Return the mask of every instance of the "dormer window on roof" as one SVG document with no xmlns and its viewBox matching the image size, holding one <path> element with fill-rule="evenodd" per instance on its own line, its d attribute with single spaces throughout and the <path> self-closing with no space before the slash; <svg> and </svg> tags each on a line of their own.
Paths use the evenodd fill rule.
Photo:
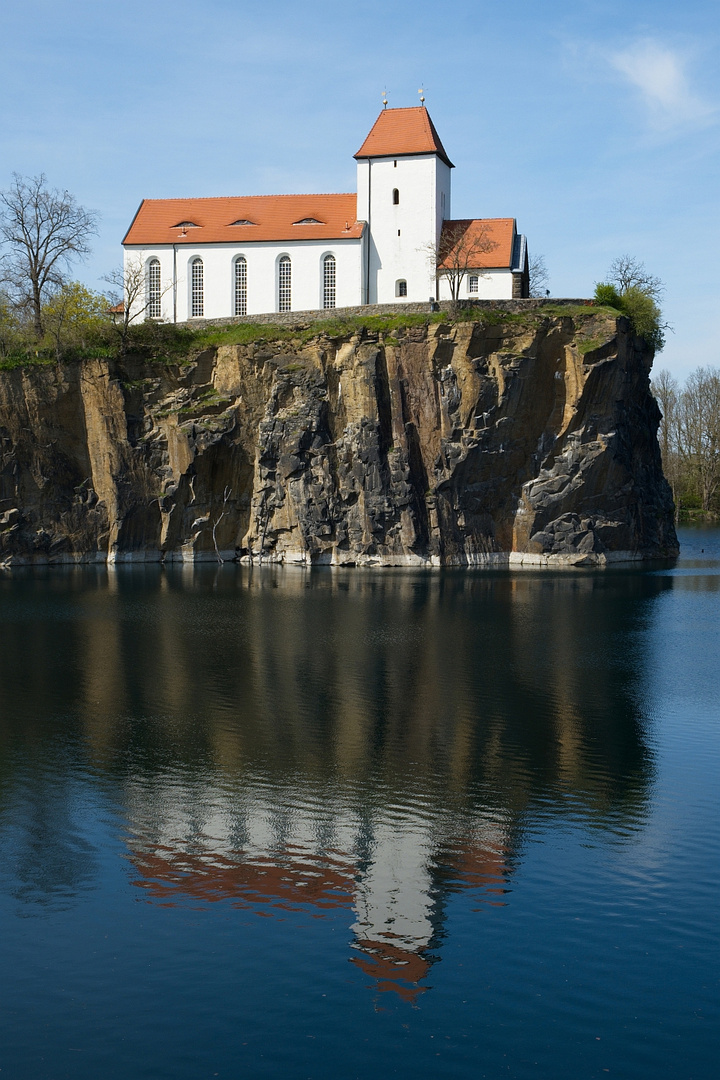
<svg viewBox="0 0 720 1080">
<path fill-rule="evenodd" d="M 303 225 L 324 224 L 324 223 L 315 218 L 311 217 L 307 217 L 294 222 L 292 223 L 295 225 Z"/>
<path fill-rule="evenodd" d="M 182 221 L 171 227 L 174 228 L 180 228 L 184 229 L 191 228 L 197 228 L 201 227 L 192 221 L 186 220 L 187 221 Z"/>
<path fill-rule="evenodd" d="M 230 226 L 246 226 L 250 225 L 251 226 L 256 225 L 256 223 L 248 219 L 239 219 L 230 223 Z"/>
</svg>

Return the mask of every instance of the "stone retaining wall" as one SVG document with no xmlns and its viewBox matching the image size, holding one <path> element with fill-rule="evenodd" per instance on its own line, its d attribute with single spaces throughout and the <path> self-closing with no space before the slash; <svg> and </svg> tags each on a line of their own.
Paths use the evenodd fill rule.
<svg viewBox="0 0 720 1080">
<path fill-rule="evenodd" d="M 195 318 L 181 325 L 196 327 L 222 326 L 240 324 L 297 326 L 319 321 L 351 319 L 396 314 L 428 314 L 439 311 L 446 312 L 452 309 L 452 301 L 443 301 L 432 305 L 428 303 L 409 302 L 394 304 L 363 305 L 354 307 L 260 314 L 209 319 Z M 489 300 L 460 300 L 456 306 L 461 309 L 477 309 L 479 313 L 485 310 L 502 310 L 514 313 L 527 312 L 545 307 L 593 305 L 593 301 L 585 298 L 539 298 L 535 299 Z"/>
</svg>

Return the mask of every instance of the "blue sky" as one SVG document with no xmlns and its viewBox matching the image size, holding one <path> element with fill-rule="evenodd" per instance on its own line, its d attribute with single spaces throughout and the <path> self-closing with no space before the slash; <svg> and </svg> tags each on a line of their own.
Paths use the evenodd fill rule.
<svg viewBox="0 0 720 1080">
<path fill-rule="evenodd" d="M 83 205 L 101 212 L 101 226 L 92 257 L 75 272 L 90 287 L 102 289 L 101 276 L 119 264 L 121 239 L 142 197 L 355 190 L 354 154 L 376 117 L 386 88 L 391 106 L 415 105 L 423 85 L 430 113 L 453 163 L 453 216 L 515 216 L 533 251 L 545 255 L 554 296 L 588 296 L 615 256 L 630 252 L 667 283 L 665 313 L 674 330 L 656 363 L 681 377 L 700 364 L 720 365 L 720 182 L 720 5 L 717 0 L 571 0 L 518 1 L 474 0 L 464 4 L 367 0 L 353 9 L 329 2 L 203 1 L 4 0 L 0 49 L 0 188 L 8 185 L 13 171 L 30 176 L 44 171 L 51 185 L 69 189 Z"/>
</svg>

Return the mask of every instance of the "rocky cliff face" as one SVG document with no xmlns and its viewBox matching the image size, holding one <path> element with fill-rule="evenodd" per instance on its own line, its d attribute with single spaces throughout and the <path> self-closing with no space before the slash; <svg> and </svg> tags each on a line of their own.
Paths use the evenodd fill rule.
<svg viewBox="0 0 720 1080">
<path fill-rule="evenodd" d="M 626 323 L 589 310 L 585 317 L 530 315 L 347 337 L 212 348 L 180 367 L 127 359 L 0 372 L 0 560 L 7 562 L 235 558 L 358 564 L 596 565 L 615 560 L 674 555 L 677 551 L 670 491 L 662 475 L 656 432 L 660 414 L 648 388 L 651 357 Z"/>
</svg>

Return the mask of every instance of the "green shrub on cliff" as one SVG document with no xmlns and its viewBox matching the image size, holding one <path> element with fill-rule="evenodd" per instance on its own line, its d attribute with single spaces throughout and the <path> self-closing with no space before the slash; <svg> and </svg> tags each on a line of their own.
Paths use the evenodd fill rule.
<svg viewBox="0 0 720 1080">
<path fill-rule="evenodd" d="M 626 267 L 631 264 L 637 272 L 616 275 L 616 280 L 596 284 L 594 298 L 597 304 L 613 308 L 628 317 L 636 334 L 644 338 L 648 345 L 658 353 L 664 346 L 666 325 L 662 321 L 662 313 L 657 301 L 662 291 L 662 284 L 658 279 L 646 274 L 642 264 L 625 257 L 621 260 L 616 260 L 611 269 L 611 274 L 618 263 Z"/>
<path fill-rule="evenodd" d="M 665 343 L 664 327 L 661 311 L 654 299 L 637 286 L 631 286 L 621 296 L 622 310 L 630 319 L 636 333 L 645 339 L 648 344 L 656 351 L 661 351 Z"/>
<path fill-rule="evenodd" d="M 622 300 L 614 284 L 610 283 L 600 283 L 596 285 L 594 296 L 595 302 L 603 306 L 608 306 L 621 311 Z"/>
<path fill-rule="evenodd" d="M 657 352 L 661 351 L 665 343 L 665 325 L 662 321 L 662 313 L 654 299 L 637 286 L 630 286 L 621 295 L 612 283 L 601 283 L 596 286 L 595 297 L 596 303 L 613 308 L 628 317 L 635 332 L 640 336 Z"/>
</svg>

